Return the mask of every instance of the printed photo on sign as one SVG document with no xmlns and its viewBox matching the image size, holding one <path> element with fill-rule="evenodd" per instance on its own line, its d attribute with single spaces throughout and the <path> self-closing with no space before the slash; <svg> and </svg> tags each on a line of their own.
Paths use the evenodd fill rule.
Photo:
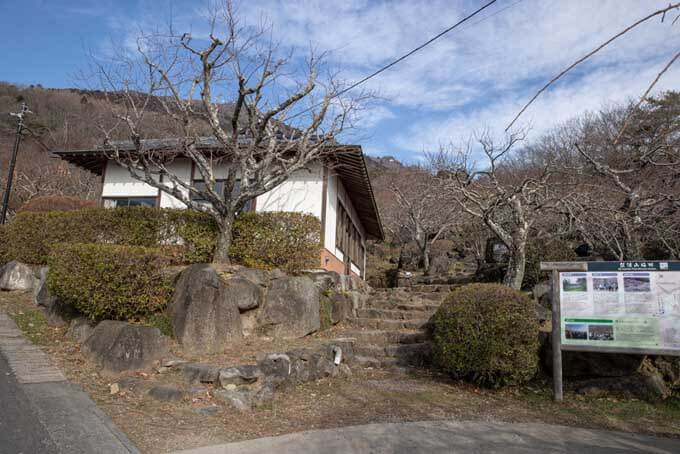
<svg viewBox="0 0 680 454">
<path fill-rule="evenodd" d="M 650 292 L 651 290 L 650 278 L 649 275 L 638 275 L 634 276 L 624 276 L 624 288 L 625 292 Z"/>
<path fill-rule="evenodd" d="M 582 340 L 588 340 L 588 324 L 573 324 L 567 323 L 569 324 L 565 324 L 565 335 L 567 339 Z"/>
<path fill-rule="evenodd" d="M 605 325 L 589 324 L 588 327 L 588 339 L 598 341 L 614 341 L 614 334 L 613 325 Z"/>
<path fill-rule="evenodd" d="M 587 278 L 579 276 L 569 276 L 563 278 L 562 283 L 562 287 L 564 292 L 587 292 Z"/>
<path fill-rule="evenodd" d="M 611 277 L 593 277 L 593 288 L 595 291 L 618 292 L 618 280 L 616 276 Z"/>
</svg>

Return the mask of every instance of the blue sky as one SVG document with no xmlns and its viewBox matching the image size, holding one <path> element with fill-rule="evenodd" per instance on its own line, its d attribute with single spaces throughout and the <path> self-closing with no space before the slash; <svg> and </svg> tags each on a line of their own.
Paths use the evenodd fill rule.
<svg viewBox="0 0 680 454">
<path fill-rule="evenodd" d="M 485 128 L 499 133 L 535 90 L 561 69 L 633 21 L 669 3 L 665 0 L 501 0 L 474 21 L 367 84 L 381 96 L 362 117 L 361 126 L 348 140 L 361 143 L 369 154 L 394 156 L 409 161 L 417 160 L 424 150 L 433 150 L 443 143 L 458 142 Z M 76 75 L 88 66 L 88 52 L 105 58 L 114 45 L 128 46 L 140 30 L 162 25 L 171 18 L 178 29 L 205 30 L 204 1 L 155 0 L 83 1 L 0 0 L 0 27 L 4 39 L 0 40 L 0 80 L 23 84 L 41 84 L 47 87 L 69 87 L 83 85 Z M 272 24 L 275 37 L 301 52 L 312 46 L 330 52 L 329 59 L 347 80 L 357 80 L 431 37 L 481 5 L 482 1 L 349 0 L 341 2 L 253 0 L 241 3 L 240 15 L 251 21 L 264 16 Z M 680 41 L 680 20 L 675 26 L 658 20 L 637 29 L 550 90 L 522 117 L 522 125 L 531 128 L 530 139 L 579 113 L 640 95 L 670 57 Z M 680 88 L 680 63 L 665 75 L 658 87 L 662 89 Z"/>
</svg>

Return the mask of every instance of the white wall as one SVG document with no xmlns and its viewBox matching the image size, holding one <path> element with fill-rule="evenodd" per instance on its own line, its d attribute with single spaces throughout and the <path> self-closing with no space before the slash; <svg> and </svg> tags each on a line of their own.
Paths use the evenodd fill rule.
<svg viewBox="0 0 680 454">
<path fill-rule="evenodd" d="M 313 165 L 310 170 L 301 170 L 292 174 L 290 178 L 271 191 L 258 197 L 256 201 L 256 208 L 257 212 L 268 211 L 295 211 L 311 214 L 321 219 L 322 213 L 323 170 L 321 165 Z M 109 160 L 107 164 L 102 193 L 102 197 L 154 197 L 158 195 L 158 189 L 132 178 L 128 170 Z M 191 162 L 186 159 L 179 159 L 169 165 L 169 169 L 183 181 L 189 183 L 191 179 Z M 185 208 L 184 204 L 174 197 L 161 190 L 160 206 L 168 208 Z M 225 173 L 224 169 L 218 167 L 215 171 L 216 178 L 222 178 Z M 163 181 L 168 185 L 172 184 L 167 178 Z M 180 189 L 186 194 L 188 190 Z"/>
<path fill-rule="evenodd" d="M 292 211 L 312 214 L 321 220 L 322 214 L 323 170 L 321 165 L 313 165 L 310 170 L 301 170 L 294 173 L 283 183 L 269 192 L 257 197 L 256 202 L 256 211 L 260 212 L 269 211 Z"/>
<path fill-rule="evenodd" d="M 187 159 L 180 159 L 176 160 L 168 166 L 170 171 L 182 181 L 188 183 L 191 179 L 191 162 Z M 169 194 L 165 192 L 161 191 L 160 207 L 165 208 L 184 208 L 187 206 L 182 202 Z M 172 184 L 166 177 L 163 181 L 167 186 L 172 186 Z M 188 191 L 180 186 L 179 188 L 183 194 L 188 195 Z"/>
<path fill-rule="evenodd" d="M 120 166 L 113 161 L 109 161 L 107 164 L 104 177 L 104 182 L 102 190 L 102 197 L 124 197 L 128 196 L 145 197 L 154 197 L 158 195 L 158 189 L 137 180 L 133 179 L 128 170 Z"/>
<path fill-rule="evenodd" d="M 257 212 L 272 211 L 293 211 L 311 214 L 321 219 L 322 215 L 323 183 L 323 166 L 315 165 L 309 170 L 302 170 L 294 173 L 289 179 L 273 190 L 256 198 L 256 208 Z M 343 203 L 354 223 L 358 228 L 362 238 L 362 243 L 365 248 L 365 231 L 339 177 L 330 169 L 328 177 L 326 207 L 326 223 L 324 227 L 324 247 L 342 261 L 344 258 L 342 252 L 336 248 L 336 224 L 339 200 Z M 110 161 L 107 164 L 102 193 L 102 197 L 123 197 L 128 196 L 157 197 L 158 190 L 144 183 L 133 179 L 127 170 Z M 191 162 L 185 159 L 178 159 L 169 166 L 173 173 L 188 183 L 191 179 Z M 184 204 L 161 190 L 160 206 L 170 208 L 185 208 Z M 224 175 L 224 171 L 219 168 L 215 170 L 216 179 Z M 353 271 L 359 274 L 359 268 L 352 266 Z"/>
<path fill-rule="evenodd" d="M 338 201 L 342 202 L 354 224 L 358 227 L 362 240 L 362 244 L 365 249 L 365 230 L 359 219 L 359 218 L 339 176 L 335 175 L 331 169 L 331 174 L 328 179 L 326 219 L 324 247 L 336 256 L 339 260 L 344 261 L 344 254 L 340 250 L 336 248 L 336 234 L 338 206 Z M 360 272 L 358 267 L 352 265 L 352 270 L 359 275 Z"/>
</svg>

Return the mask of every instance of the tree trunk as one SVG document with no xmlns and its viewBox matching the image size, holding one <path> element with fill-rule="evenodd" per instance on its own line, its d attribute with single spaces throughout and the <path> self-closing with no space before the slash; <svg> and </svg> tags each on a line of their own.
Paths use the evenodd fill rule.
<svg viewBox="0 0 680 454">
<path fill-rule="evenodd" d="M 429 244 L 427 244 L 422 248 L 421 249 L 421 257 L 424 269 L 424 274 L 429 276 L 430 272 L 430 249 Z"/>
<path fill-rule="evenodd" d="M 213 262 L 215 264 L 229 264 L 231 263 L 229 254 L 233 238 L 233 222 L 234 218 L 232 214 L 224 217 L 217 222 L 218 230 L 215 252 L 214 251 Z"/>
<path fill-rule="evenodd" d="M 513 247 L 510 248 L 510 253 L 507 272 L 506 272 L 503 283 L 512 288 L 517 290 L 521 290 L 522 282 L 524 277 L 526 261 L 526 235 L 522 235 L 522 238 L 514 241 Z"/>
</svg>

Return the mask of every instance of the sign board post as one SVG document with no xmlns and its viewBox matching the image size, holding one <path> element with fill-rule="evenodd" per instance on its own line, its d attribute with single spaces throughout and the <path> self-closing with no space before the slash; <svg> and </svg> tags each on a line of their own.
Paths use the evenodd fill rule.
<svg viewBox="0 0 680 454">
<path fill-rule="evenodd" d="M 554 400 L 559 401 L 563 400 L 562 372 L 562 351 L 576 351 L 608 353 L 667 355 L 680 356 L 680 261 L 628 261 L 624 262 L 541 262 L 541 271 L 552 271 L 552 320 L 553 382 Z"/>
</svg>

